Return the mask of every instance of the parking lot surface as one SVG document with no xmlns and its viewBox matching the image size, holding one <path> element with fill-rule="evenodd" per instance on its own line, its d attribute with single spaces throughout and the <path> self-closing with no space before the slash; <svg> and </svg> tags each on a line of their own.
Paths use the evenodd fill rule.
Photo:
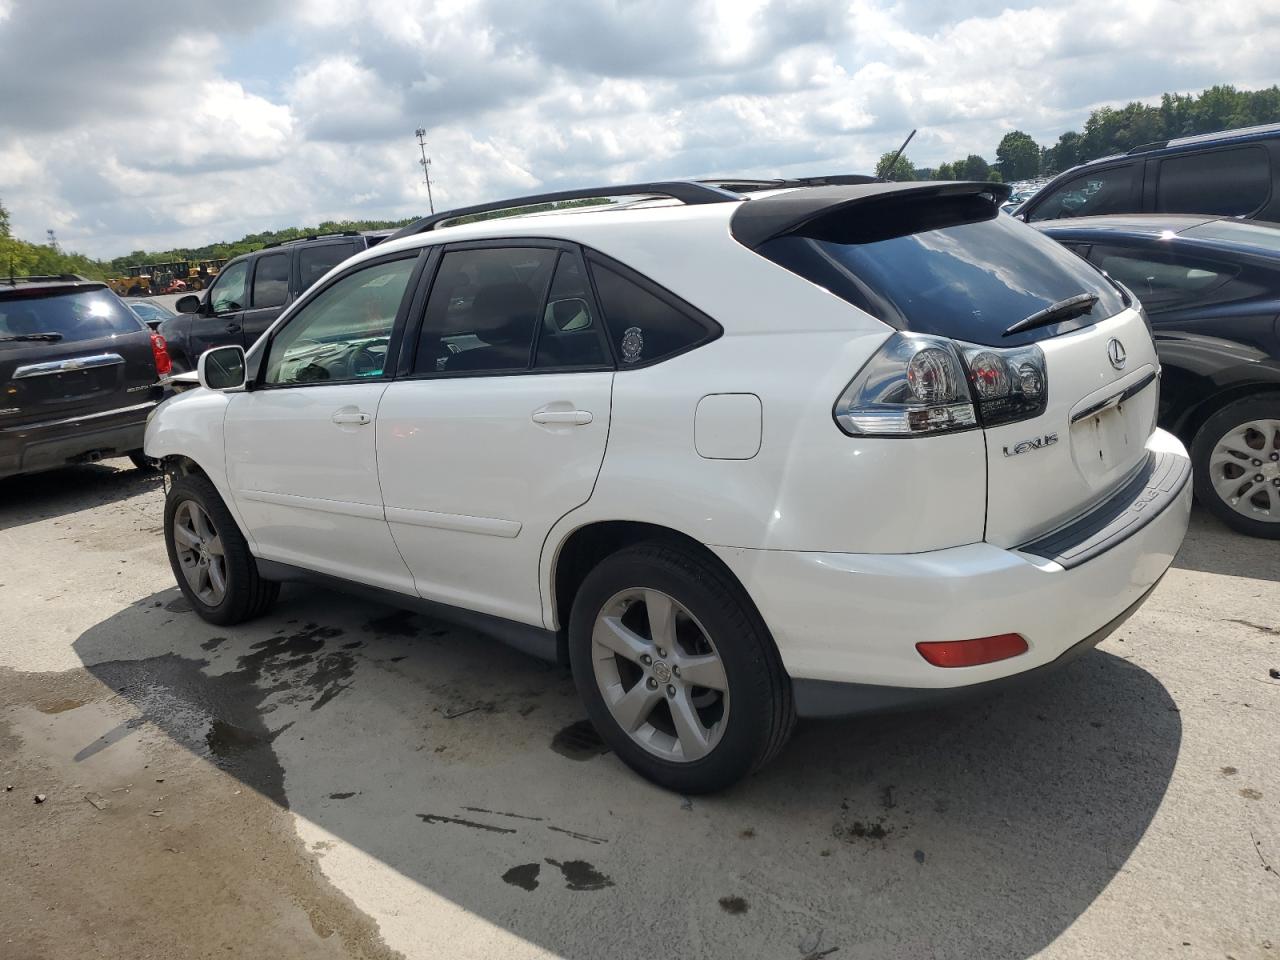
<svg viewBox="0 0 1280 960">
<path fill-rule="evenodd" d="M 586 725 L 569 676 L 472 632 L 310 587 L 287 586 L 271 615 L 246 626 L 218 629 L 192 615 L 174 585 L 163 547 L 161 482 L 114 461 L 0 483 L 0 958 L 108 957 L 498 957 L 972 958 L 1079 957 L 1280 958 L 1280 683 L 1267 672 L 1280 666 L 1280 547 L 1232 534 L 1198 509 L 1176 563 L 1145 607 L 1098 649 L 1034 688 L 945 710 L 802 726 L 779 760 L 724 796 L 681 798 L 641 781 L 604 750 Z"/>
</svg>

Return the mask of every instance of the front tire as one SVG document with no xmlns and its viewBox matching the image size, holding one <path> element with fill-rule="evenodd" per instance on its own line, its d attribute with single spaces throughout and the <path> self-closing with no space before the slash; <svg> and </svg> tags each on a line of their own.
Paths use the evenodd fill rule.
<svg viewBox="0 0 1280 960">
<path fill-rule="evenodd" d="M 133 464 L 135 468 L 141 472 L 148 473 L 155 473 L 159 471 L 160 466 L 159 461 L 146 456 L 142 450 L 138 450 L 127 453 L 128 458 Z"/>
<path fill-rule="evenodd" d="M 1209 417 L 1196 433 L 1191 449 L 1196 495 L 1202 505 L 1234 530 L 1257 537 L 1280 539 L 1280 396 L 1269 395 L 1246 398 L 1227 404 Z"/>
<path fill-rule="evenodd" d="M 687 794 L 720 791 L 758 769 L 783 747 L 795 722 L 791 685 L 767 628 L 742 588 L 717 563 L 682 545 L 653 540 L 629 547 L 606 558 L 586 577 L 575 598 L 569 624 L 570 659 L 575 681 L 593 725 L 619 757 L 640 775 L 668 789 Z"/>
<path fill-rule="evenodd" d="M 246 541 L 213 484 L 204 476 L 189 474 L 175 478 L 166 499 L 164 529 L 169 558 L 178 586 L 194 611 L 204 620 L 220 626 L 232 625 L 260 616 L 268 610 L 278 596 L 279 583 L 261 579 Z"/>
</svg>

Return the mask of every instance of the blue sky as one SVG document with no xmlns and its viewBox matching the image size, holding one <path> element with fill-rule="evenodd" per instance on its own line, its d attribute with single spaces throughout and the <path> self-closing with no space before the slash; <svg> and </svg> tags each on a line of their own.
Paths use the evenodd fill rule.
<svg viewBox="0 0 1280 960">
<path fill-rule="evenodd" d="M 1045 143 L 1082 124 L 1091 108 L 1226 82 L 1251 89 L 1278 81 L 1280 2 L 1241 0 L 1227 4 L 1166 0 L 1078 0 L 1072 4 L 952 0 L 444 0 L 221 0 L 216 5 L 190 0 L 0 0 L 0 193 L 21 236 L 38 239 L 53 227 L 64 246 L 101 256 L 237 237 L 251 231 L 341 218 L 409 216 L 426 210 L 413 130 L 428 128 L 438 204 L 459 205 L 553 187 L 680 176 L 809 174 L 866 171 L 913 126 L 921 128 L 908 156 L 922 166 L 978 152 L 991 158 L 1002 133 L 1019 127 Z"/>
</svg>

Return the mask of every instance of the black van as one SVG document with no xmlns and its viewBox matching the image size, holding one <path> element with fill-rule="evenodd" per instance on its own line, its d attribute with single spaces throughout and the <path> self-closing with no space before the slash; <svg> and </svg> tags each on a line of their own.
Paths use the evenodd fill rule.
<svg viewBox="0 0 1280 960">
<path fill-rule="evenodd" d="M 238 345 L 248 349 L 289 304 L 336 265 L 388 237 L 393 231 L 388 230 L 310 236 L 270 245 L 232 260 L 222 267 L 216 279 L 203 294 L 183 296 L 174 305 L 180 316 L 164 321 L 159 330 L 168 343 L 175 371 L 193 371 L 202 352 L 217 346 Z"/>
<path fill-rule="evenodd" d="M 105 284 L 74 275 L 0 278 L 0 477 L 37 472 L 73 463 L 127 455 L 142 469 L 150 466 L 141 451 L 147 416 L 164 395 L 158 379 L 171 369 L 163 337 L 149 329 Z"/>
<path fill-rule="evenodd" d="M 1120 155 L 1095 160 L 1061 173 L 1012 214 L 1028 222 L 1109 214 L 1136 213 L 1191 213 L 1280 222 L 1280 124 L 1271 124 L 1145 144 Z"/>
</svg>

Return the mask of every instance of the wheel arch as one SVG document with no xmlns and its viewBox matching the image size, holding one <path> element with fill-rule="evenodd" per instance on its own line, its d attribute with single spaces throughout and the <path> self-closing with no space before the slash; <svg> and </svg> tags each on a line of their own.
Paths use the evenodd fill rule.
<svg viewBox="0 0 1280 960">
<path fill-rule="evenodd" d="M 1174 426 L 1173 432 L 1190 447 L 1193 443 L 1197 434 L 1210 417 L 1226 406 L 1237 401 L 1261 397 L 1280 399 L 1280 383 L 1253 382 L 1249 383 L 1231 385 L 1204 398 L 1184 412 Z"/>
</svg>

